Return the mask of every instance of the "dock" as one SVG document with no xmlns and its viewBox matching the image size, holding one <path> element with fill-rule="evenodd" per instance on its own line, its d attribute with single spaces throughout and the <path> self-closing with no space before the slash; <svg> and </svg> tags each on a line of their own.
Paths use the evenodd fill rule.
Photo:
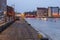
<svg viewBox="0 0 60 40">
<path fill-rule="evenodd" d="M 7 28 L 1 33 L 0 34 L 0 40 L 40 40 L 40 38 L 38 38 L 38 34 L 39 34 L 34 28 L 23 19 L 18 20 L 16 21 Z"/>
</svg>

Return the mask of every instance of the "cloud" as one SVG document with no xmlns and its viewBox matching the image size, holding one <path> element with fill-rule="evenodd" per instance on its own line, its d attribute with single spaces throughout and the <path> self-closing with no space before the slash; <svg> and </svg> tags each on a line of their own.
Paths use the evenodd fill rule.
<svg viewBox="0 0 60 40">
<path fill-rule="evenodd" d="M 31 10 L 35 10 L 37 6 L 38 7 L 42 7 L 55 6 L 60 6 L 60 0 L 8 0 L 7 3 L 9 5 L 11 5 L 15 4 L 15 7 L 17 11 L 21 11 L 22 12 Z"/>
</svg>

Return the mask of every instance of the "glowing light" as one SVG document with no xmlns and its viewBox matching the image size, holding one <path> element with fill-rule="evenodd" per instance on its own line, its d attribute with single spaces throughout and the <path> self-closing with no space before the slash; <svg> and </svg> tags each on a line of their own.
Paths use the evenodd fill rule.
<svg viewBox="0 0 60 40">
<path fill-rule="evenodd" d="M 59 14 L 60 16 L 60 13 Z"/>
<path fill-rule="evenodd" d="M 6 14 L 6 11 L 4 11 L 4 14 Z"/>
<path fill-rule="evenodd" d="M 42 18 L 40 19 L 46 21 L 48 19 L 46 18 Z"/>
<path fill-rule="evenodd" d="M 21 13 L 21 17 L 24 18 L 25 17 L 24 14 L 25 13 Z"/>
<path fill-rule="evenodd" d="M 52 14 L 54 17 L 58 17 L 59 15 L 56 13 Z"/>
</svg>

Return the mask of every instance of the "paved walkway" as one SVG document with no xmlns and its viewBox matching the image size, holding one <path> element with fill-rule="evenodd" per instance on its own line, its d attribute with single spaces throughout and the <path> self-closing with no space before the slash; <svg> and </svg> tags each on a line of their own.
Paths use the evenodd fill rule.
<svg viewBox="0 0 60 40">
<path fill-rule="evenodd" d="M 0 34 L 0 40 L 41 40 L 39 39 L 38 39 L 37 35 L 38 35 L 37 31 L 30 26 L 28 25 L 29 24 L 24 21 L 25 20 L 20 19 L 22 20 L 17 21 L 14 23 L 9 27 Z"/>
</svg>

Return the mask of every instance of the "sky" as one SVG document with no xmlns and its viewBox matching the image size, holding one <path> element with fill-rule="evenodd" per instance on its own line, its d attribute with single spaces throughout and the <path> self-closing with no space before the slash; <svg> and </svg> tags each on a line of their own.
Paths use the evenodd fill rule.
<svg viewBox="0 0 60 40">
<path fill-rule="evenodd" d="M 50 6 L 54 7 L 58 7 L 56 6 L 60 7 L 60 0 L 7 0 L 7 5 L 14 7 L 16 12 L 22 12 L 33 11 L 37 9 L 37 7 L 52 7 Z"/>
</svg>

